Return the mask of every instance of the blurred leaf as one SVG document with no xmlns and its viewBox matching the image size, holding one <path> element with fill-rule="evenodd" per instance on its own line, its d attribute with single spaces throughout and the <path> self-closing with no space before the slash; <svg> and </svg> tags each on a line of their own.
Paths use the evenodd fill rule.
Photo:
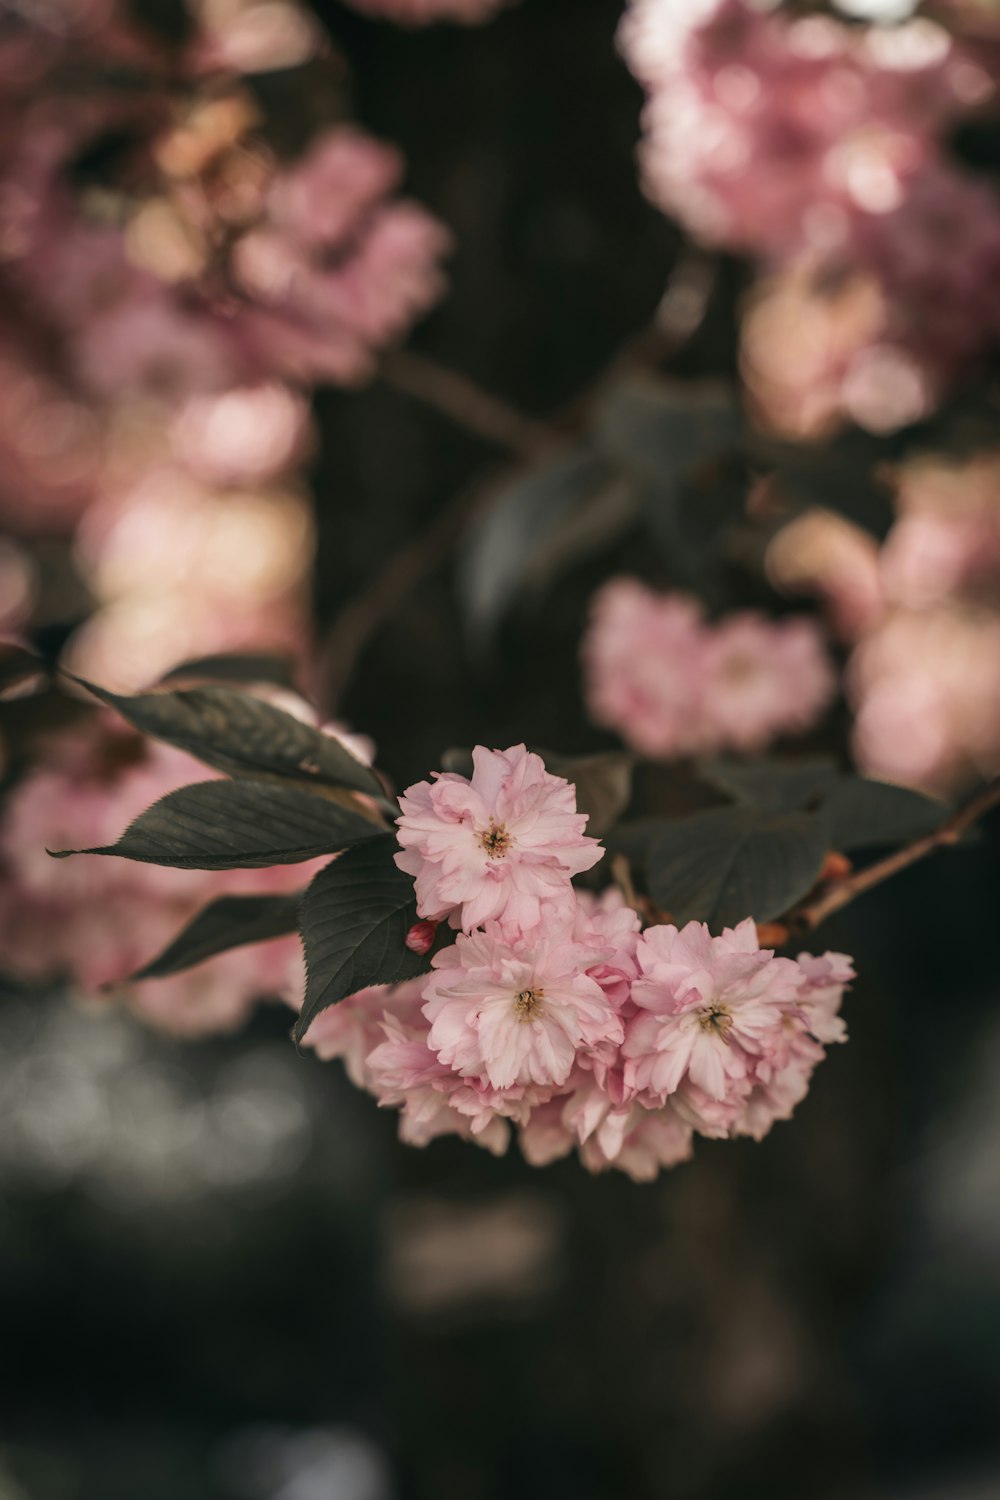
<svg viewBox="0 0 1000 1500">
<path fill-rule="evenodd" d="M 599 838 L 616 823 L 630 800 L 632 775 L 636 758 L 625 752 L 608 752 L 585 756 L 568 756 L 530 745 L 531 750 L 542 758 L 548 771 L 573 783 L 576 789 L 578 811 L 588 815 L 588 833 Z M 473 772 L 472 752 L 468 749 L 451 747 L 442 755 L 442 769 L 471 779 Z"/>
<path fill-rule="evenodd" d="M 146 809 L 113 845 L 82 850 L 50 851 L 57 859 L 76 853 L 111 855 L 177 868 L 210 869 L 256 868 L 305 861 L 381 835 L 378 829 L 358 814 L 301 789 L 275 782 L 219 780 L 180 787 Z"/>
<path fill-rule="evenodd" d="M 122 696 L 78 678 L 72 678 L 117 711 L 140 731 L 170 743 L 208 764 L 231 775 L 258 775 L 265 773 L 295 780 L 348 788 L 385 800 L 384 790 L 375 772 L 356 759 L 339 741 L 266 702 L 235 689 L 215 686 Z"/>
<path fill-rule="evenodd" d="M 292 657 L 277 654 L 223 653 L 188 660 L 178 664 L 160 678 L 157 685 L 163 687 L 182 681 L 216 681 L 226 684 L 265 684 L 298 693 L 295 676 L 296 665 Z"/>
<path fill-rule="evenodd" d="M 634 522 L 641 512 L 642 502 L 639 490 L 627 477 L 605 479 L 588 495 L 545 537 L 539 541 L 526 561 L 521 586 L 526 594 L 540 594 L 557 578 L 568 572 L 579 562 L 604 550 Z"/>
<path fill-rule="evenodd" d="M 712 593 L 713 575 L 722 560 L 728 524 L 744 513 L 747 482 L 740 452 L 743 422 L 733 388 L 719 381 L 680 382 L 632 375 L 612 385 L 595 410 L 594 439 L 598 448 L 633 478 L 652 527 L 677 582 Z"/>
<path fill-rule="evenodd" d="M 194 966 L 223 951 L 287 935 L 298 929 L 300 892 L 294 894 L 226 895 L 212 902 L 195 915 L 172 942 L 154 959 L 130 976 L 130 981 L 164 977 Z"/>
<path fill-rule="evenodd" d="M 895 518 L 891 492 L 883 467 L 892 454 L 885 440 L 853 428 L 827 443 L 798 445 L 759 438 L 755 445 L 755 457 L 773 471 L 773 481 L 780 496 L 796 511 L 818 506 L 840 514 L 880 539 L 884 538 Z"/>
<path fill-rule="evenodd" d="M 448 773 L 460 775 L 470 780 L 474 769 L 471 749 L 457 747 L 450 747 L 444 753 L 441 758 L 442 769 Z"/>
<path fill-rule="evenodd" d="M 294 1034 L 300 1041 L 317 1015 L 330 1005 L 370 985 L 398 983 L 430 970 L 430 954 L 418 955 L 405 948 L 408 929 L 417 921 L 413 879 L 397 869 L 393 858 L 399 848 L 393 835 L 382 835 L 352 849 L 317 874 L 304 895 L 301 913 L 301 927 L 307 966 L 307 992 Z"/>
<path fill-rule="evenodd" d="M 912 790 L 891 784 L 859 778 L 845 778 L 836 785 L 824 800 L 824 810 L 830 823 L 830 847 L 839 850 L 851 850 L 905 842 L 934 831 L 948 816 L 949 809 L 941 802 Z"/>
<path fill-rule="evenodd" d="M 663 483 L 677 483 L 700 463 L 739 443 L 743 426 L 732 386 L 716 381 L 673 381 L 647 376 L 631 375 L 611 385 L 594 410 L 593 435 L 598 449 L 641 478 Z"/>
<path fill-rule="evenodd" d="M 616 824 L 630 801 L 635 758 L 626 752 L 607 752 L 593 755 L 570 757 L 539 749 L 538 752 L 550 773 L 563 777 L 575 785 L 578 811 L 588 815 L 587 833 L 600 838 Z"/>
<path fill-rule="evenodd" d="M 11 642 L 0 642 L 0 696 L 25 689 L 27 685 L 37 682 L 44 682 L 48 677 L 50 668 L 43 658 Z"/>
<path fill-rule="evenodd" d="M 534 587 L 540 587 L 541 575 L 534 561 L 541 549 L 551 544 L 559 529 L 608 479 L 606 466 L 591 453 L 581 448 L 570 448 L 528 470 L 519 472 L 496 492 L 492 505 L 468 532 L 458 573 L 461 605 L 472 637 L 482 646 L 491 638 L 501 619 L 527 585 L 529 576 Z"/>
<path fill-rule="evenodd" d="M 773 814 L 746 807 L 720 808 L 663 824 L 648 848 L 648 879 L 650 896 L 679 926 L 692 919 L 705 922 L 716 931 L 751 916 L 759 922 L 783 915 L 816 884 L 830 842 L 824 818 L 810 813 Z"/>
<path fill-rule="evenodd" d="M 698 771 L 701 778 L 732 797 L 738 802 L 777 812 L 789 812 L 800 808 L 828 788 L 838 777 L 837 765 L 832 759 L 824 758 L 797 761 L 774 759 L 747 761 L 718 758 L 699 763 Z"/>
</svg>

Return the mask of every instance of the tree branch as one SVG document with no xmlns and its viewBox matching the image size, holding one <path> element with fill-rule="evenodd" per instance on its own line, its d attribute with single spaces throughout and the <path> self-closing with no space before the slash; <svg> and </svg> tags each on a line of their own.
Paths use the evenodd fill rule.
<svg viewBox="0 0 1000 1500">
<path fill-rule="evenodd" d="M 459 425 L 490 443 L 526 457 L 532 457 L 552 442 L 552 431 L 544 424 L 528 417 L 462 374 L 408 349 L 398 348 L 384 355 L 379 370 L 386 383 L 434 408 Z"/>
<path fill-rule="evenodd" d="M 791 930 L 803 932 L 812 930 L 828 917 L 871 889 L 908 867 L 940 849 L 955 845 L 989 811 L 1000 804 L 1000 777 L 989 784 L 961 809 L 951 816 L 936 830 L 859 872 L 838 881 L 790 915 L 787 924 Z"/>
</svg>

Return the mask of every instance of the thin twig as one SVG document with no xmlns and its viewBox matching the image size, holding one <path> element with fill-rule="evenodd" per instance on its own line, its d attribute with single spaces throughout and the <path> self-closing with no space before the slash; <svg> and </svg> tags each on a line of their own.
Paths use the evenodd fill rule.
<svg viewBox="0 0 1000 1500">
<path fill-rule="evenodd" d="M 391 351 L 383 357 L 379 371 L 387 383 L 441 412 L 457 424 L 489 442 L 523 456 L 532 457 L 552 443 L 552 432 L 545 424 L 531 419 L 500 398 L 484 390 L 468 377 L 411 350 L 400 348 Z"/>
<path fill-rule="evenodd" d="M 822 894 L 793 913 L 789 919 L 789 926 L 798 931 L 812 930 L 828 917 L 874 887 L 939 849 L 955 845 L 987 812 L 1000 804 L 1000 777 L 987 786 L 963 808 L 950 817 L 935 831 L 917 840 L 875 864 L 832 885 Z"/>
</svg>

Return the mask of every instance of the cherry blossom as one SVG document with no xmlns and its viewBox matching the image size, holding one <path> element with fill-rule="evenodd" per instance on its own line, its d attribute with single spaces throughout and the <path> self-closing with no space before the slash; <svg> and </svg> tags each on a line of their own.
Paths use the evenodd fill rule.
<svg viewBox="0 0 1000 1500">
<path fill-rule="evenodd" d="M 614 579 L 603 587 L 593 602 L 590 625 L 582 646 L 588 706 L 595 721 L 617 730 L 632 748 L 656 758 L 731 749 L 745 752 L 763 749 L 780 735 L 799 733 L 811 728 L 834 697 L 836 679 L 818 627 L 808 617 L 771 620 L 750 610 L 726 616 L 714 625 L 704 621 L 696 605 L 683 595 L 654 593 L 635 579 Z"/>
<path fill-rule="evenodd" d="M 418 914 L 431 920 L 453 916 L 466 931 L 488 920 L 502 920 L 527 930 L 539 922 L 542 900 L 558 899 L 567 892 L 570 877 L 591 868 L 602 855 L 598 841 L 585 835 L 586 815 L 577 813 L 575 790 L 565 779 L 547 773 L 542 758 L 520 745 L 501 752 L 475 748 L 471 780 L 453 773 L 435 773 L 434 780 L 411 785 L 399 800 L 402 812 L 396 827 L 402 852 L 395 857 L 398 867 L 415 877 Z"/>
<path fill-rule="evenodd" d="M 591 947 L 573 940 L 571 919 L 560 922 L 554 911 L 537 928 L 518 933 L 489 921 L 482 932 L 458 935 L 454 946 L 434 956 L 434 974 L 425 991 L 425 1013 L 431 1023 L 429 1044 L 441 1059 L 466 1077 L 485 1077 L 494 1089 L 531 1086 L 550 1087 L 564 1084 L 580 1052 L 607 1042 L 620 1041 L 623 1034 L 621 1018 L 601 987 L 586 971 L 612 957 L 614 949 Z"/>
</svg>

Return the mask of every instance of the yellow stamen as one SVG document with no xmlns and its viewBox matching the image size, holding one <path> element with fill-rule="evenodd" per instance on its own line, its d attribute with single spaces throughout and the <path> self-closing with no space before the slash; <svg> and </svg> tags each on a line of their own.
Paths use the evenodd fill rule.
<svg viewBox="0 0 1000 1500">
<path fill-rule="evenodd" d="M 541 1012 L 544 995 L 544 991 L 540 989 L 536 990 L 528 989 L 515 994 L 513 1005 L 514 1012 L 520 1022 L 526 1022 L 534 1019 Z"/>
</svg>

